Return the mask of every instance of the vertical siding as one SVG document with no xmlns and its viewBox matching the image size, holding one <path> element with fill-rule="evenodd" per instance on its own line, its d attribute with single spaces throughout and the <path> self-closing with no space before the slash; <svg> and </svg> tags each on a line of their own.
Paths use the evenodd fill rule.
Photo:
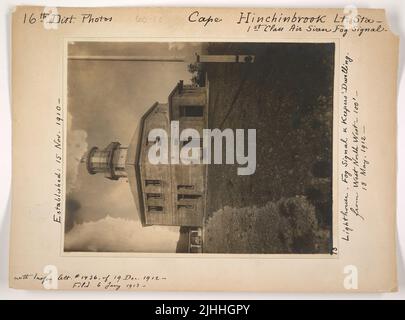
<svg viewBox="0 0 405 320">
<path fill-rule="evenodd" d="M 141 180 L 143 193 L 142 195 L 145 206 L 145 212 L 146 224 L 173 225 L 172 203 L 171 201 L 170 165 L 153 165 L 148 160 L 148 152 L 152 144 L 147 145 L 147 139 L 149 131 L 155 128 L 160 128 L 169 131 L 169 121 L 167 104 L 158 104 L 145 120 L 142 135 L 142 143 L 140 159 L 141 159 Z M 163 206 L 163 212 L 148 212 L 148 206 L 158 205 Z M 161 193 L 163 197 L 162 199 L 147 199 L 146 193 Z M 161 180 L 161 186 L 146 186 L 146 180 Z"/>
<path fill-rule="evenodd" d="M 147 138 L 149 131 L 155 128 L 163 128 L 168 134 L 168 142 L 170 143 L 170 120 L 176 120 L 180 122 L 180 131 L 186 128 L 193 128 L 199 131 L 202 139 L 202 129 L 207 127 L 207 115 L 208 117 L 206 89 L 188 86 L 184 86 L 182 92 L 175 91 L 171 97 L 170 105 L 171 111 L 168 104 L 157 104 L 150 114 L 144 119 L 144 126 L 142 130 L 142 144 L 140 154 L 140 170 L 142 189 L 142 196 L 144 204 L 146 224 L 190 226 L 202 226 L 205 207 L 206 165 L 161 164 L 157 165 L 150 164 L 148 160 L 148 151 L 152 144 L 147 145 Z M 202 106 L 204 111 L 202 118 L 186 117 L 180 117 L 180 106 Z M 163 206 L 163 212 L 148 212 L 148 205 L 154 205 Z M 164 199 L 147 199 L 146 193 L 161 193 Z M 145 180 L 161 180 L 161 186 L 146 186 Z M 199 197 L 195 199 L 178 199 L 178 194 L 193 195 Z M 188 189 L 178 190 L 178 185 L 192 185 L 193 189 Z M 194 209 L 178 209 L 178 205 L 191 205 Z M 169 160 L 170 158 L 170 145 L 169 146 Z"/>
<path fill-rule="evenodd" d="M 176 225 L 189 226 L 202 226 L 203 216 L 204 218 L 206 176 L 205 174 L 206 166 L 201 164 L 191 165 L 180 165 L 172 165 L 172 187 L 173 193 L 172 197 L 174 212 L 174 221 Z M 206 89 L 197 87 L 184 86 L 182 92 L 176 91 L 172 97 L 170 106 L 171 110 L 172 120 L 179 121 L 179 126 L 180 132 L 187 128 L 193 128 L 197 130 L 202 138 L 202 129 L 207 128 L 207 114 L 208 116 Z M 203 118 L 187 117 L 180 117 L 180 106 L 203 106 Z M 191 194 L 201 196 L 197 199 L 183 200 L 178 200 L 178 194 Z M 191 190 L 177 190 L 178 185 L 191 185 L 195 188 Z M 193 205 L 195 209 L 178 209 L 177 205 Z"/>
</svg>

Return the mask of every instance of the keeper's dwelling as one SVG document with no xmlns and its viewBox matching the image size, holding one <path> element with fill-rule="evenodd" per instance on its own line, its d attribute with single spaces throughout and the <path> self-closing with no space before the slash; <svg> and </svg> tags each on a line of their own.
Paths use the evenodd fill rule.
<svg viewBox="0 0 405 320">
<path fill-rule="evenodd" d="M 91 148 L 86 154 L 83 159 L 90 174 L 103 173 L 107 179 L 117 180 L 121 178 L 127 179 L 143 226 L 156 225 L 201 227 L 204 217 L 206 194 L 206 165 L 201 164 L 170 164 L 151 164 L 148 159 L 149 148 L 159 141 L 148 142 L 148 134 L 153 128 L 164 129 L 167 133 L 170 141 L 171 121 L 179 121 L 179 132 L 186 128 L 196 129 L 202 138 L 202 129 L 207 128 L 208 110 L 208 93 L 206 87 L 198 87 L 191 85 L 184 85 L 181 80 L 169 95 L 167 104 L 156 103 L 146 112 L 135 126 L 136 128 L 129 146 L 123 146 L 118 142 L 111 142 L 105 149 Z M 178 139 L 174 139 L 174 144 L 179 144 Z M 169 160 L 171 156 L 171 149 L 169 145 Z"/>
</svg>

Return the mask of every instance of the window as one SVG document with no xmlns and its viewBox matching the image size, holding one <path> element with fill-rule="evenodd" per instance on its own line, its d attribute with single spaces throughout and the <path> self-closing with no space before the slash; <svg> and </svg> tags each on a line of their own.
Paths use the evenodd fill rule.
<svg viewBox="0 0 405 320">
<path fill-rule="evenodd" d="M 152 145 L 156 143 L 160 143 L 160 138 L 158 135 L 154 141 L 150 141 L 148 136 L 146 136 L 146 144 L 147 146 Z"/>
<path fill-rule="evenodd" d="M 179 204 L 178 206 L 177 204 L 177 209 L 181 210 L 180 209 L 194 210 L 195 208 L 195 206 L 190 204 Z"/>
<path fill-rule="evenodd" d="M 194 185 L 187 185 L 183 184 L 185 185 L 177 185 L 177 190 L 194 190 Z"/>
<path fill-rule="evenodd" d="M 197 138 L 193 139 L 192 137 L 188 137 L 187 140 L 183 141 L 181 141 L 181 145 L 182 147 L 191 142 L 192 140 L 193 142 L 193 147 L 198 147 L 202 148 L 203 146 L 203 139 L 199 138 Z"/>
<path fill-rule="evenodd" d="M 180 117 L 203 117 L 203 106 L 180 106 L 179 110 L 180 114 Z"/>
<path fill-rule="evenodd" d="M 200 196 L 202 195 L 195 194 L 178 194 L 178 200 L 194 200 L 202 197 Z"/>
<path fill-rule="evenodd" d="M 185 141 L 181 141 L 181 147 L 183 147 L 190 142 L 193 141 L 193 145 L 188 147 L 195 149 L 193 148 L 199 148 L 200 159 L 203 159 L 204 154 L 203 139 L 199 138 L 200 139 L 192 139 L 191 137 L 187 137 L 189 138 Z M 191 149 L 189 152 L 189 156 L 191 156 Z"/>
<path fill-rule="evenodd" d="M 148 211 L 151 212 L 161 212 L 163 211 L 163 207 L 161 206 L 148 206 Z"/>
<path fill-rule="evenodd" d="M 146 180 L 145 181 L 145 185 L 148 186 L 159 186 L 161 185 L 161 181 L 159 180 L 154 180 L 148 179 Z"/>
<path fill-rule="evenodd" d="M 190 138 L 192 137 L 188 137 L 187 140 L 183 141 L 181 141 L 181 147 L 183 147 L 194 139 Z"/>
<path fill-rule="evenodd" d="M 161 199 L 163 198 L 161 193 L 147 193 L 146 196 L 147 199 Z"/>
</svg>

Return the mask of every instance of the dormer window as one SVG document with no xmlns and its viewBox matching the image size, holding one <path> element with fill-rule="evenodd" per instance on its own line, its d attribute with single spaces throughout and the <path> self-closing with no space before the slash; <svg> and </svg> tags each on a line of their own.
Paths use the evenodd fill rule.
<svg viewBox="0 0 405 320">
<path fill-rule="evenodd" d="M 163 212 L 163 206 L 148 206 L 148 211 L 151 212 Z"/>
<path fill-rule="evenodd" d="M 161 182 L 160 180 L 156 180 L 148 179 L 146 180 L 145 181 L 145 186 L 161 186 Z"/>
<path fill-rule="evenodd" d="M 179 109 L 180 117 L 203 117 L 204 113 L 203 106 L 180 106 Z"/>
<path fill-rule="evenodd" d="M 157 136 L 155 140 L 150 141 L 148 135 L 146 138 L 146 144 L 147 146 L 152 145 L 156 144 L 154 143 L 159 143 L 161 138 L 158 136 Z"/>
<path fill-rule="evenodd" d="M 201 198 L 201 195 L 197 194 L 178 194 L 177 198 L 179 199 L 177 200 L 193 200 Z"/>
<path fill-rule="evenodd" d="M 147 192 L 146 197 L 148 200 L 151 199 L 162 199 L 163 197 L 164 196 L 160 193 L 148 193 Z"/>
</svg>

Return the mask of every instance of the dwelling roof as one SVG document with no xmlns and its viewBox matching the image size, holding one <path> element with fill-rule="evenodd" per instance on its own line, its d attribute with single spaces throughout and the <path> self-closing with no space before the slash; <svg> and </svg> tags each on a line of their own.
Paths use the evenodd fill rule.
<svg viewBox="0 0 405 320">
<path fill-rule="evenodd" d="M 177 84 L 173 89 L 169 95 L 168 97 L 169 111 L 169 116 L 171 120 L 173 118 L 172 111 L 172 99 L 175 94 L 179 91 L 181 91 L 181 89 L 183 86 L 183 80 L 180 80 Z"/>
<path fill-rule="evenodd" d="M 126 169 L 131 192 L 133 196 L 136 207 L 137 208 L 142 225 L 146 225 L 145 209 L 144 208 L 142 192 L 142 186 L 140 172 L 140 157 L 142 142 L 142 134 L 145 120 L 148 116 L 158 105 L 157 101 L 155 104 L 150 107 L 140 119 L 139 123 L 137 125 L 128 148 L 126 162 Z"/>
</svg>

